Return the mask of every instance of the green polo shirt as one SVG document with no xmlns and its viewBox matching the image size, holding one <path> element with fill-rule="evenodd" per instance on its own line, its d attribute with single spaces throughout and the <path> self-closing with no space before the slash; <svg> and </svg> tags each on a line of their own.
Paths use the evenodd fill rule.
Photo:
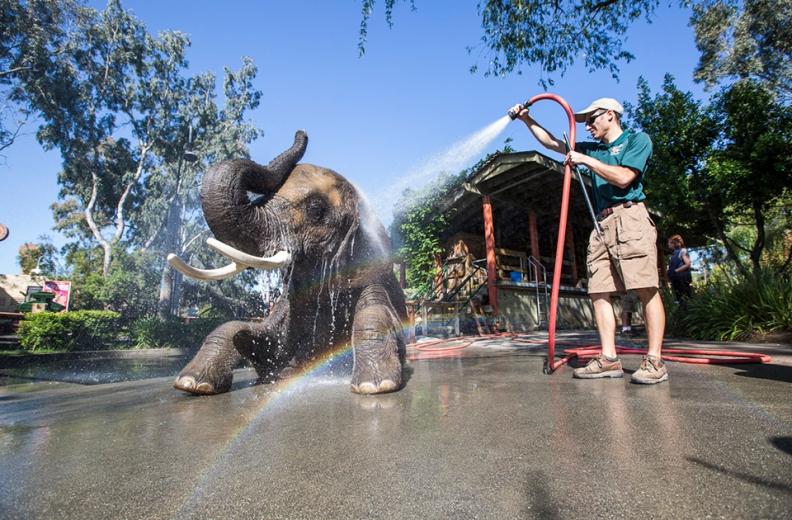
<svg viewBox="0 0 792 520">
<path fill-rule="evenodd" d="M 633 182 L 626 188 L 620 188 L 609 183 L 601 177 L 589 171 L 594 189 L 596 212 L 616 204 L 629 201 L 638 202 L 646 199 L 643 189 L 643 179 L 652 151 L 652 142 L 648 135 L 642 132 L 628 131 L 623 132 L 614 142 L 606 144 L 599 142 L 584 142 L 576 144 L 576 151 L 592 157 L 606 164 L 628 167 L 635 170 L 638 174 Z"/>
</svg>

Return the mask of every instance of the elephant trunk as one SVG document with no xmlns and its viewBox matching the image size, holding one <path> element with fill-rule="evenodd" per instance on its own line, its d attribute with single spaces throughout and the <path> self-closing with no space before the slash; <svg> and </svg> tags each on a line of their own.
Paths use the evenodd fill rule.
<svg viewBox="0 0 792 520">
<path fill-rule="evenodd" d="M 257 252 L 262 236 L 262 227 L 268 227 L 266 222 L 262 222 L 263 217 L 260 205 L 251 203 L 248 193 L 263 194 L 267 200 L 274 194 L 303 155 L 307 146 L 307 135 L 302 131 L 297 131 L 292 147 L 278 156 L 265 167 L 249 160 L 234 160 L 221 162 L 206 172 L 201 189 L 201 201 L 206 220 L 215 237 L 222 242 L 234 245 L 243 251 Z"/>
</svg>

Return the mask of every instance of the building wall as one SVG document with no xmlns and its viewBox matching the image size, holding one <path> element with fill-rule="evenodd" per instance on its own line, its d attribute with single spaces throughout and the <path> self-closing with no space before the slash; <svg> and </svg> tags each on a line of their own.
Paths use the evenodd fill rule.
<svg viewBox="0 0 792 520">
<path fill-rule="evenodd" d="M 536 293 L 534 287 L 500 286 L 498 290 L 498 301 L 501 320 L 507 331 L 514 332 L 526 332 L 538 330 Z M 566 291 L 562 289 L 559 295 L 557 329 L 588 329 L 597 328 L 592 305 L 588 294 L 581 292 Z M 617 325 L 621 325 L 621 307 L 619 298 L 613 298 L 613 304 Z M 632 325 L 639 325 L 643 323 L 640 309 L 632 315 Z M 547 301 L 549 306 L 550 295 L 548 291 Z"/>
<path fill-rule="evenodd" d="M 23 303 L 28 286 L 41 285 L 40 283 L 36 283 L 30 275 L 19 274 L 21 275 L 0 275 L 0 312 L 15 312 L 17 305 Z"/>
</svg>

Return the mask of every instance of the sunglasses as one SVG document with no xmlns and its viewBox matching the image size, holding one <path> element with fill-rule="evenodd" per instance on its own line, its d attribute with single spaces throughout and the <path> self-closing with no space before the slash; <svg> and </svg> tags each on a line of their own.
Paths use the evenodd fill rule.
<svg viewBox="0 0 792 520">
<path fill-rule="evenodd" d="M 603 110 L 590 116 L 585 120 L 585 124 L 591 126 L 594 122 L 599 117 L 607 112 L 607 110 Z"/>
</svg>

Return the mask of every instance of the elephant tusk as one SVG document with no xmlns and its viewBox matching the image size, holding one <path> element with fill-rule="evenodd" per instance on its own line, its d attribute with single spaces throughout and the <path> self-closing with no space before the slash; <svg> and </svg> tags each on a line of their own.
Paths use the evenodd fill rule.
<svg viewBox="0 0 792 520">
<path fill-rule="evenodd" d="M 221 254 L 234 261 L 234 263 L 261 269 L 276 269 L 284 267 L 291 259 L 291 255 L 285 251 L 280 251 L 270 257 L 259 257 L 248 254 L 238 250 L 214 238 L 207 238 L 207 244 Z"/>
<path fill-rule="evenodd" d="M 221 268 L 208 270 L 195 268 L 187 264 L 176 255 L 171 253 L 167 257 L 168 263 L 174 268 L 186 276 L 203 280 L 221 280 L 232 276 L 244 270 L 247 266 L 234 262 Z"/>
</svg>

